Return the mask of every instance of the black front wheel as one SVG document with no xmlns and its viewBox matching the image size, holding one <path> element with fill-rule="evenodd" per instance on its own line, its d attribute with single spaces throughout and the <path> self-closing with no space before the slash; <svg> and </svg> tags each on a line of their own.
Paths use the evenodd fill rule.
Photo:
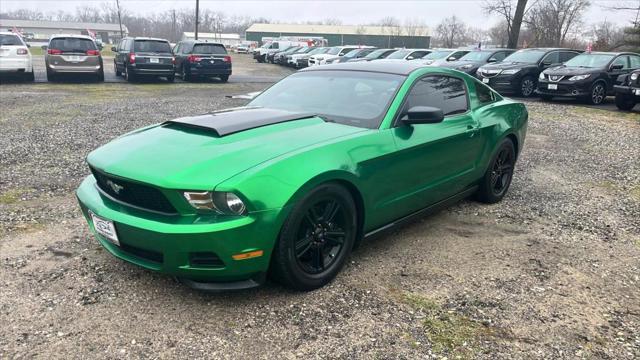
<svg viewBox="0 0 640 360">
<path fill-rule="evenodd" d="M 228 82 L 229 78 L 229 75 L 221 75 L 220 78 L 221 81 L 224 82 Z"/>
<path fill-rule="evenodd" d="M 505 139 L 499 146 L 497 151 L 492 159 L 486 172 L 480 183 L 480 186 L 477 195 L 478 200 L 485 203 L 495 203 L 501 201 L 507 192 L 511 182 L 513 174 L 516 158 L 515 147 L 513 143 L 510 139 Z"/>
<path fill-rule="evenodd" d="M 529 97 L 533 96 L 536 86 L 537 86 L 536 81 L 533 77 L 529 76 L 525 76 L 521 81 L 520 84 L 520 88 L 519 92 L 522 97 Z"/>
<path fill-rule="evenodd" d="M 596 83 L 592 85 L 591 89 L 590 96 L 587 100 L 590 104 L 595 105 L 599 105 L 603 103 L 606 98 L 607 92 L 606 85 L 602 82 L 596 82 Z"/>
<path fill-rule="evenodd" d="M 338 184 L 328 183 L 315 188 L 304 197 L 293 209 L 283 226 L 272 256 L 272 273 L 280 283 L 288 287 L 299 290 L 307 291 L 322 287 L 333 279 L 344 265 L 353 247 L 357 231 L 357 218 L 356 207 L 352 197 L 348 190 Z"/>
<path fill-rule="evenodd" d="M 615 98 L 615 102 L 618 109 L 625 111 L 629 111 L 633 109 L 636 105 L 636 101 L 633 96 L 628 95 L 624 94 L 617 94 Z"/>
</svg>

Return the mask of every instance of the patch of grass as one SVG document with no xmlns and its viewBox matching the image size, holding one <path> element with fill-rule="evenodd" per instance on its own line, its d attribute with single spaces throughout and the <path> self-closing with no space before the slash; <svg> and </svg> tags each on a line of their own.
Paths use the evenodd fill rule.
<svg viewBox="0 0 640 360">
<path fill-rule="evenodd" d="M 0 193 L 0 204 L 13 204 L 19 201 L 20 199 L 20 195 L 25 191 L 22 189 L 10 189 L 2 193 Z"/>
<path fill-rule="evenodd" d="M 460 314 L 450 311 L 444 309 L 434 301 L 416 294 L 406 293 L 403 298 L 403 301 L 415 309 L 424 313 L 426 317 L 422 322 L 422 326 L 426 336 L 433 346 L 433 350 L 437 353 L 444 353 L 455 354 L 463 358 L 472 357 L 477 351 L 474 346 L 478 339 L 488 333 L 488 329 L 482 325 Z"/>
</svg>

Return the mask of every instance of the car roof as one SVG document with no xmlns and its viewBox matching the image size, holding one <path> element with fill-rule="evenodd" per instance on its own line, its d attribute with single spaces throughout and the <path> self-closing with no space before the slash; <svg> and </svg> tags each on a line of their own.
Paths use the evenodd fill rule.
<svg viewBox="0 0 640 360">
<path fill-rule="evenodd" d="M 159 41 L 163 41 L 168 42 L 168 40 L 160 38 L 146 37 L 129 37 L 129 39 L 138 40 L 148 40 Z"/>
<path fill-rule="evenodd" d="M 182 40 L 184 41 L 180 41 L 180 43 L 184 43 L 203 44 L 207 44 L 218 45 L 225 46 L 221 43 L 213 42 L 211 42 L 207 40 Z M 240 46 L 249 46 L 247 45 L 237 45 Z"/>
<path fill-rule="evenodd" d="M 400 62 L 383 62 L 374 61 L 372 62 L 349 62 L 312 67 L 299 70 L 299 72 L 332 70 L 351 71 L 358 71 L 371 72 L 386 73 L 402 75 L 408 75 L 415 70 L 425 66 L 422 64 L 408 61 Z"/>
<path fill-rule="evenodd" d="M 564 48 L 544 47 L 539 47 L 537 48 L 528 48 L 517 50 L 520 51 L 552 51 L 556 50 L 573 51 L 580 51 L 582 50 L 578 50 L 569 48 Z"/>
<path fill-rule="evenodd" d="M 54 34 L 56 35 L 51 35 L 49 39 L 50 40 L 57 38 L 69 38 L 67 37 L 75 38 L 79 38 L 86 39 L 90 40 L 95 41 L 92 37 L 86 35 L 76 34 Z"/>
<path fill-rule="evenodd" d="M 585 52 L 581 54 L 584 55 L 612 55 L 616 56 L 623 55 L 640 55 L 640 54 L 632 52 L 613 52 L 597 51 L 594 51 L 590 52 Z"/>
</svg>

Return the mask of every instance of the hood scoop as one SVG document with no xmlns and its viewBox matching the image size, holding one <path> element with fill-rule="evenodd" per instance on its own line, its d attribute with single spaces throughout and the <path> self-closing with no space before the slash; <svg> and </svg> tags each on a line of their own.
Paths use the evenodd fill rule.
<svg viewBox="0 0 640 360">
<path fill-rule="evenodd" d="M 258 107 L 243 107 L 219 111 L 203 115 L 189 117 L 185 117 L 167 121 L 162 126 L 168 126 L 175 125 L 212 131 L 219 137 L 222 137 L 239 132 L 265 126 L 313 117 L 316 115 L 309 113 L 300 113 L 283 110 L 273 109 Z"/>
</svg>

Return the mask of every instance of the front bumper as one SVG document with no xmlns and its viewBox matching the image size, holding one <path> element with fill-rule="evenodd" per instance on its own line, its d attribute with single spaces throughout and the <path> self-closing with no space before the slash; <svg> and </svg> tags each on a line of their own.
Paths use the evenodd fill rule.
<svg viewBox="0 0 640 360">
<path fill-rule="evenodd" d="M 640 98 L 640 87 L 627 86 L 619 85 L 614 85 L 614 90 L 616 94 L 620 94 L 629 95 L 635 96 L 636 98 Z"/>
<path fill-rule="evenodd" d="M 536 92 L 541 95 L 578 98 L 589 96 L 591 91 L 591 81 L 577 81 L 573 82 L 567 81 L 551 82 L 547 80 L 539 80 Z M 557 89 L 549 89 L 549 85 L 556 85 Z"/>
<path fill-rule="evenodd" d="M 505 93 L 509 94 L 518 93 L 520 89 L 520 77 L 515 75 L 500 75 L 489 77 L 477 76 L 478 79 L 495 90 L 500 93 Z M 488 83 L 487 80 L 484 79 L 488 79 Z"/>
<path fill-rule="evenodd" d="M 247 216 L 222 219 L 213 216 L 185 215 L 170 216 L 155 214 L 132 208 L 102 196 L 95 186 L 96 182 L 94 176 L 89 176 L 82 183 L 76 193 L 82 211 L 92 232 L 101 245 L 114 256 L 144 268 L 182 278 L 188 285 L 205 290 L 230 290 L 258 286 L 263 280 L 269 266 L 270 255 L 279 232 L 279 217 L 281 209 L 266 210 L 252 213 Z M 91 218 L 90 212 L 102 218 L 113 221 L 120 244 L 120 246 L 114 244 L 95 231 Z M 239 260 L 234 260 L 233 255 L 241 254 L 260 250 L 264 251 L 262 256 Z M 203 254 L 220 259 L 212 264 L 202 265 Z"/>
<path fill-rule="evenodd" d="M 30 57 L 26 56 L 22 58 L 16 58 L 0 57 L 0 72 L 4 72 L 8 73 L 13 72 L 32 72 L 33 70 L 32 65 L 32 61 Z"/>
</svg>

